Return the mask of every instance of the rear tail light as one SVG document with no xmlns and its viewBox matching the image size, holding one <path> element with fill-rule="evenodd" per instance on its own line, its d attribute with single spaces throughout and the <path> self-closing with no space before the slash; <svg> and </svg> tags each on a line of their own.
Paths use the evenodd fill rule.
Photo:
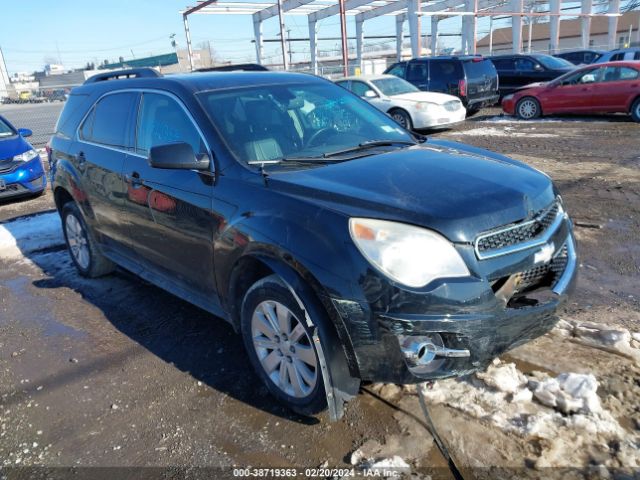
<svg viewBox="0 0 640 480">
<path fill-rule="evenodd" d="M 464 80 L 460 80 L 458 84 L 459 91 L 459 95 L 462 96 L 466 96 L 467 94 L 467 89 L 466 80 L 462 79 Z"/>
</svg>

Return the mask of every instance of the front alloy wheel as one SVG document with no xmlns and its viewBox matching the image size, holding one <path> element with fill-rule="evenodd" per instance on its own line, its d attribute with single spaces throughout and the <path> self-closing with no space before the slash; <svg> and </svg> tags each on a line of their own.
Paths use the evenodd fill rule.
<svg viewBox="0 0 640 480">
<path fill-rule="evenodd" d="M 540 105 L 538 101 L 534 98 L 530 97 L 526 97 L 519 101 L 516 108 L 518 117 L 525 120 L 533 119 L 539 117 L 541 112 Z"/>
<path fill-rule="evenodd" d="M 268 300 L 261 303 L 255 308 L 252 318 L 252 338 L 254 348 L 265 372 L 273 383 L 283 392 L 290 396 L 297 398 L 305 398 L 313 391 L 318 380 L 318 364 L 312 341 L 302 324 L 288 308 L 277 301 Z"/>
<path fill-rule="evenodd" d="M 325 409 L 327 405 L 323 378 L 318 353 L 320 347 L 314 343 L 314 333 L 317 323 L 324 320 L 313 318 L 314 326 L 307 323 L 308 309 L 300 304 L 303 300 L 295 296 L 278 275 L 271 275 L 256 282 L 245 294 L 241 309 L 241 331 L 247 353 L 256 372 L 271 394 L 294 411 L 306 415 L 315 414 Z"/>
</svg>

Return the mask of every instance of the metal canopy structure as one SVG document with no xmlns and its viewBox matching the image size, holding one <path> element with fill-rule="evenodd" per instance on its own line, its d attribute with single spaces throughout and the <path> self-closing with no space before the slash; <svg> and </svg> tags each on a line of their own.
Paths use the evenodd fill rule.
<svg viewBox="0 0 640 480">
<path fill-rule="evenodd" d="M 397 58 L 401 58 L 404 23 L 408 20 L 412 55 L 416 57 L 421 55 L 421 18 L 430 17 L 431 27 L 431 51 L 436 54 L 438 43 L 438 21 L 456 15 L 462 17 L 461 42 L 460 51 L 467 54 L 476 54 L 477 19 L 486 16 L 511 16 L 513 33 L 513 52 L 521 53 L 523 44 L 522 37 L 523 17 L 543 16 L 550 18 L 550 53 L 559 51 L 560 17 L 580 17 L 582 22 L 582 48 L 589 48 L 591 18 L 595 16 L 609 16 L 609 29 L 608 38 L 609 48 L 615 48 L 617 24 L 620 13 L 620 0 L 609 0 L 607 13 L 594 13 L 592 0 L 574 0 L 565 3 L 579 4 L 578 11 L 570 12 L 561 8 L 562 0 L 548 0 L 548 11 L 544 13 L 525 11 L 524 0 L 290 0 L 248 1 L 202 0 L 182 12 L 191 64 L 193 68 L 188 16 L 193 14 L 206 15 L 251 15 L 253 20 L 257 64 L 262 64 L 264 43 L 263 22 L 278 16 L 284 68 L 289 68 L 285 43 L 285 16 L 294 15 L 307 17 L 312 68 L 314 73 L 318 72 L 317 26 L 319 21 L 334 16 L 340 16 L 341 24 L 342 54 L 344 72 L 346 75 L 348 62 L 346 16 L 355 16 L 356 38 L 356 65 L 362 66 L 364 43 L 364 23 L 376 17 L 391 16 L 395 18 Z"/>
</svg>

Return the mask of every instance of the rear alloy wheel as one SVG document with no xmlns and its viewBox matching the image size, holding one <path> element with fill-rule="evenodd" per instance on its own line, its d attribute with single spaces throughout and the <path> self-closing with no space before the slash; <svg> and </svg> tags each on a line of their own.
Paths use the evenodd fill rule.
<svg viewBox="0 0 640 480">
<path fill-rule="evenodd" d="M 525 97 L 517 103 L 516 109 L 516 113 L 519 118 L 526 120 L 537 118 L 541 115 L 541 110 L 540 103 L 535 98 L 531 97 Z"/>
<path fill-rule="evenodd" d="M 257 373 L 272 394 L 282 402 L 294 410 L 304 414 L 314 414 L 327 407 L 323 380 L 319 361 L 311 329 L 306 323 L 305 312 L 301 310 L 294 296 L 275 274 L 259 281 L 250 288 L 244 298 L 241 314 L 241 328 L 246 350 Z"/>
<path fill-rule="evenodd" d="M 395 109 L 390 112 L 391 117 L 399 124 L 403 127 L 408 130 L 412 130 L 413 126 L 412 121 L 410 115 L 406 111 L 399 109 Z"/>
<path fill-rule="evenodd" d="M 65 239 L 73 262 L 81 275 L 93 278 L 105 275 L 112 272 L 115 268 L 114 264 L 100 253 L 98 248 L 94 241 L 76 204 L 72 202 L 68 202 L 63 206 L 61 214 Z"/>
<path fill-rule="evenodd" d="M 637 99 L 636 99 L 632 106 L 631 111 L 631 115 L 633 120 L 636 122 L 640 123 L 640 98 L 639 98 Z"/>
</svg>

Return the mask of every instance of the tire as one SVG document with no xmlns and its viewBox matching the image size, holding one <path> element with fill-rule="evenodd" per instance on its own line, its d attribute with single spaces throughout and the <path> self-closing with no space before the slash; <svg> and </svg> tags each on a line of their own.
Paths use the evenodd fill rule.
<svg viewBox="0 0 640 480">
<path fill-rule="evenodd" d="M 79 209 L 74 202 L 68 202 L 63 207 L 61 213 L 64 236 L 72 261 L 82 276 L 94 278 L 106 275 L 114 271 L 117 266 L 101 253 L 87 226 Z"/>
<path fill-rule="evenodd" d="M 405 111 L 401 109 L 394 109 L 389 112 L 390 116 L 399 124 L 406 129 L 410 131 L 413 129 L 413 124 L 410 115 Z"/>
<path fill-rule="evenodd" d="M 516 113 L 517 117 L 524 120 L 529 120 L 534 119 L 540 117 L 542 113 L 540 104 L 538 100 L 533 97 L 525 97 L 520 99 L 516 105 Z"/>
<path fill-rule="evenodd" d="M 640 123 L 640 98 L 637 98 L 632 105 L 631 110 L 631 114 L 632 118 L 635 122 Z"/>
<path fill-rule="evenodd" d="M 325 409 L 327 405 L 324 384 L 317 352 L 313 340 L 312 328 L 307 325 L 305 312 L 300 307 L 296 299 L 276 274 L 257 281 L 246 293 L 241 308 L 241 331 L 248 356 L 256 372 L 273 396 L 289 408 L 302 415 L 313 415 Z"/>
</svg>

